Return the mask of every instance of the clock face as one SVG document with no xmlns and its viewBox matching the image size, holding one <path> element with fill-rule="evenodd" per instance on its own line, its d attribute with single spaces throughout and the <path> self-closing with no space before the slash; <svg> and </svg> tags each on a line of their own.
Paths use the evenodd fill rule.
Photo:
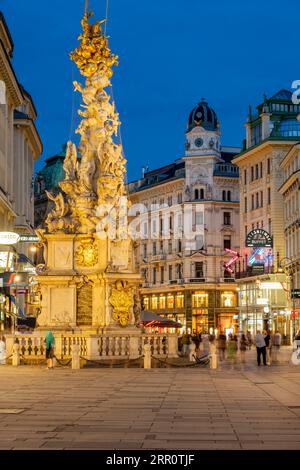
<svg viewBox="0 0 300 470">
<path fill-rule="evenodd" d="M 198 138 L 194 141 L 196 142 L 194 142 L 196 147 L 201 147 L 203 144 L 203 140 L 202 138 Z"/>
</svg>

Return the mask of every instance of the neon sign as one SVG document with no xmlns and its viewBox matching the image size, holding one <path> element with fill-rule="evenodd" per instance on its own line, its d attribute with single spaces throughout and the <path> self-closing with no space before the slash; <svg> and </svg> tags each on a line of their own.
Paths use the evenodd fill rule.
<svg viewBox="0 0 300 470">
<path fill-rule="evenodd" d="M 228 262 L 224 262 L 223 266 L 229 273 L 233 273 L 234 271 L 234 269 L 232 267 L 235 263 L 240 257 L 240 254 L 237 252 L 233 250 L 229 249 L 226 248 L 225 251 L 230 254 L 232 255 L 232 257 Z"/>
<path fill-rule="evenodd" d="M 271 235 L 263 229 L 257 228 L 248 233 L 247 237 L 246 238 L 246 247 L 267 247 L 271 248 L 273 245 L 273 241 Z"/>
</svg>

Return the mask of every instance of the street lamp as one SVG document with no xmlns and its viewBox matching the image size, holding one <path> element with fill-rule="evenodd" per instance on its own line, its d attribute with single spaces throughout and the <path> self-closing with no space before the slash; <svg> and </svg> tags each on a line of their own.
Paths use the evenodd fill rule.
<svg viewBox="0 0 300 470">
<path fill-rule="evenodd" d="M 284 257 L 279 261 L 279 265 L 280 269 L 278 270 L 279 272 L 281 268 L 289 277 L 290 279 L 290 298 L 292 299 L 293 309 L 293 316 L 292 320 L 293 330 L 293 341 L 296 335 L 296 325 L 295 310 L 295 306 L 294 285 L 294 271 L 292 266 L 291 269 L 287 269 L 286 263 L 282 266 L 284 261 L 288 261 L 287 262 L 292 264 L 293 263 L 293 259 L 288 257 Z"/>
</svg>

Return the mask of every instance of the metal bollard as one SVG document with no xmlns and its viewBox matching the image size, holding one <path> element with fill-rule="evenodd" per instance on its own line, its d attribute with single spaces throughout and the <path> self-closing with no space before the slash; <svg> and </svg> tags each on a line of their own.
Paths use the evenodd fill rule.
<svg viewBox="0 0 300 470">
<path fill-rule="evenodd" d="M 20 347 L 19 343 L 14 343 L 13 347 L 13 351 L 12 364 L 14 366 L 19 366 L 20 364 Z"/>
<path fill-rule="evenodd" d="M 78 344 L 73 344 L 72 351 L 72 369 L 80 369 L 80 348 Z"/>
<path fill-rule="evenodd" d="M 151 369 L 151 350 L 150 343 L 149 345 L 148 343 L 144 345 L 144 369 Z"/>
</svg>

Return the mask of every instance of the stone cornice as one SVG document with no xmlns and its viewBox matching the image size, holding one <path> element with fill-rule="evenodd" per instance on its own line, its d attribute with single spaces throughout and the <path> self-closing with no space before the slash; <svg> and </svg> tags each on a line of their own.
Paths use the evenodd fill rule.
<svg viewBox="0 0 300 470">
<path fill-rule="evenodd" d="M 3 44 L 0 39 L 0 75 L 5 84 L 12 102 L 13 106 L 16 107 L 20 106 L 24 101 L 24 97 L 20 87 L 6 51 Z"/>
</svg>

